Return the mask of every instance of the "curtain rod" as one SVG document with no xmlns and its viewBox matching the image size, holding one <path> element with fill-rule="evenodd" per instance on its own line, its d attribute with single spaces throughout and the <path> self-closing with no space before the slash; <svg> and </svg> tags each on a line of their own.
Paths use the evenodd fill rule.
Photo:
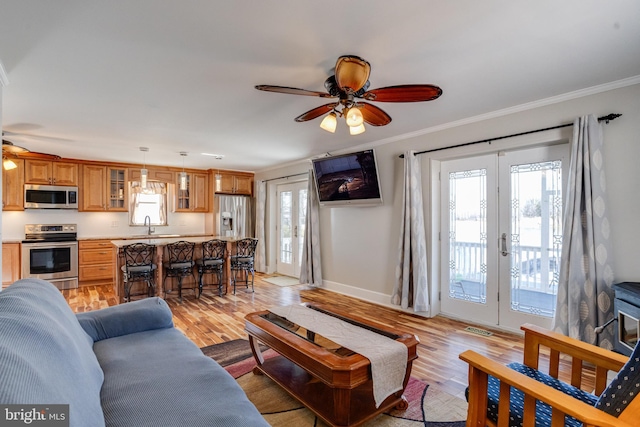
<svg viewBox="0 0 640 427">
<path fill-rule="evenodd" d="M 498 137 L 460 144 L 428 150 L 416 152 L 413 154 L 416 155 L 438 151 L 466 146 L 483 143 L 490 143 L 493 141 L 519 136 L 540 132 L 550 130 L 573 126 L 573 123 L 566 124 L 550 127 L 534 130 L 519 133 Z M 612 113 L 605 116 L 599 117 L 597 121 L 603 121 L 607 124 L 611 121 L 623 115 Z M 404 154 L 402 154 L 398 157 L 404 158 Z"/>
<path fill-rule="evenodd" d="M 308 172 L 304 172 L 302 173 L 294 174 L 280 177 L 264 180 L 261 182 L 267 182 L 280 179 L 284 179 L 292 177 L 304 175 L 308 175 Z"/>
</svg>

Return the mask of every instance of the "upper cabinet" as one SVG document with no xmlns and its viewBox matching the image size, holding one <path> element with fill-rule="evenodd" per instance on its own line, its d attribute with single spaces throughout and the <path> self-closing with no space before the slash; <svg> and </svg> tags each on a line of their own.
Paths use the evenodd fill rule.
<svg viewBox="0 0 640 427">
<path fill-rule="evenodd" d="M 222 194 L 252 195 L 253 185 L 253 174 L 249 173 L 220 171 L 216 173 L 222 176 L 220 180 L 215 180 L 215 193 Z"/>
<path fill-rule="evenodd" d="M 82 165 L 82 176 L 80 211 L 120 211 L 125 212 L 128 210 L 127 201 L 127 169 L 121 168 L 98 165 Z"/>
<path fill-rule="evenodd" d="M 187 185 L 185 190 L 180 190 L 180 174 L 177 174 L 176 187 L 176 212 L 209 212 L 209 175 L 206 173 L 187 173 Z"/>
<path fill-rule="evenodd" d="M 147 179 L 150 181 L 157 181 L 169 183 L 173 183 L 176 179 L 176 175 L 174 171 L 157 169 L 148 168 L 148 172 Z M 129 180 L 134 181 L 140 181 L 141 173 L 141 168 L 129 168 L 128 172 L 129 174 Z"/>
<path fill-rule="evenodd" d="M 54 161 L 25 159 L 24 181 L 28 184 L 54 185 L 69 186 L 78 186 L 78 164 L 72 163 Z"/>
<path fill-rule="evenodd" d="M 12 159 L 17 167 L 10 170 L 5 170 L 3 167 L 2 178 L 2 194 L 3 210 L 19 210 L 17 211 L 24 210 L 24 160 L 20 159 Z"/>
</svg>

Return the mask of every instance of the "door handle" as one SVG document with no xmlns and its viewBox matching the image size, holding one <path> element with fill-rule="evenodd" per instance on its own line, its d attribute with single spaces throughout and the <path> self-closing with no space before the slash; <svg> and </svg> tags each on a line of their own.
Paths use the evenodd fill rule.
<svg viewBox="0 0 640 427">
<path fill-rule="evenodd" d="M 298 235 L 298 226 L 294 226 L 294 237 L 296 237 L 297 239 Z"/>
<path fill-rule="evenodd" d="M 510 254 L 509 253 L 507 250 L 507 235 L 506 233 L 502 233 L 501 238 L 501 252 L 502 256 L 506 256 Z"/>
</svg>

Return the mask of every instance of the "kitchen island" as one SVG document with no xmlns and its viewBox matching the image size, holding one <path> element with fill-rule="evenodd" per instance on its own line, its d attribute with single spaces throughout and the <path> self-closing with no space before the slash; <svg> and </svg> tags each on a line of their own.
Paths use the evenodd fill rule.
<svg viewBox="0 0 640 427">
<path fill-rule="evenodd" d="M 194 255 L 194 261 L 202 256 L 202 242 L 214 239 L 219 239 L 227 242 L 224 277 L 225 283 L 225 294 L 231 284 L 231 273 L 230 258 L 233 247 L 233 243 L 243 238 L 235 237 L 228 237 L 208 235 L 194 236 L 164 235 L 150 235 L 143 238 L 112 240 L 114 263 L 114 283 L 115 291 L 120 303 L 124 303 L 124 284 L 122 268 L 124 264 L 124 256 L 122 250 L 124 246 L 137 243 L 151 244 L 156 246 L 156 253 L 154 262 L 157 266 L 155 278 L 156 291 L 155 295 L 164 298 L 164 290 L 162 281 L 163 277 L 163 262 L 168 262 L 164 258 L 166 245 L 180 241 L 192 242 L 196 244 Z M 132 289 L 132 293 L 136 293 L 140 291 L 143 284 L 141 282 L 134 284 Z M 167 281 L 167 286 L 168 290 L 172 290 L 174 283 L 170 277 Z M 194 273 L 197 281 L 197 272 Z M 188 284 L 182 288 L 188 288 Z"/>
</svg>

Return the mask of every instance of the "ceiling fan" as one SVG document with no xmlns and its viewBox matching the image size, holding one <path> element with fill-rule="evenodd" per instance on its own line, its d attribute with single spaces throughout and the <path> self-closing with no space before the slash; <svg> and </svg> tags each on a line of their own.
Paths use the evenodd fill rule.
<svg viewBox="0 0 640 427">
<path fill-rule="evenodd" d="M 302 122 L 314 119 L 328 113 L 319 126 L 330 132 L 335 132 L 338 116 L 344 117 L 352 135 L 364 132 L 364 123 L 376 126 L 383 126 L 391 123 L 391 117 L 384 111 L 378 107 L 362 100 L 384 102 L 418 102 L 434 100 L 441 96 L 442 90 L 438 86 L 427 84 L 414 84 L 391 86 L 368 90 L 370 85 L 369 78 L 371 67 L 367 61 L 357 56 L 347 55 L 339 57 L 336 63 L 334 75 L 327 78 L 324 84 L 327 92 L 314 91 L 289 87 L 268 85 L 256 85 L 256 89 L 265 91 L 297 95 L 314 96 L 325 98 L 340 98 L 337 102 L 329 103 L 315 108 L 295 118 L 295 122 Z"/>
<path fill-rule="evenodd" d="M 15 169 L 18 166 L 10 158 L 25 158 L 49 160 L 56 160 L 61 158 L 60 156 L 51 154 L 31 151 L 24 147 L 14 144 L 14 143 L 3 138 L 2 143 L 2 148 L 3 166 L 5 170 Z M 3 137 L 5 134 L 3 131 Z"/>
</svg>

